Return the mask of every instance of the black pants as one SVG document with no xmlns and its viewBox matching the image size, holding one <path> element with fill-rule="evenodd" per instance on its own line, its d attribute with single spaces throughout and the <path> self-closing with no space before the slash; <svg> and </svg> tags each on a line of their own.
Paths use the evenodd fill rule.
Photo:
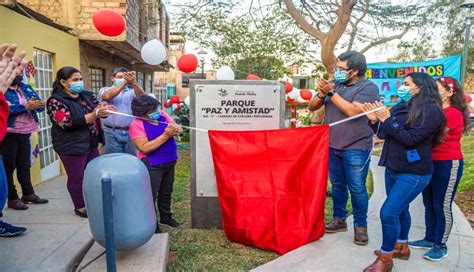
<svg viewBox="0 0 474 272">
<path fill-rule="evenodd" d="M 31 162 L 31 149 L 30 140 L 31 134 L 7 133 L 2 143 L 2 152 L 8 186 L 8 199 L 11 200 L 18 199 L 19 197 L 14 184 L 14 180 L 13 175 L 16 168 L 17 172 L 17 178 L 19 183 L 20 183 L 23 195 L 30 195 L 35 193 L 32 185 L 30 172 Z"/>
<path fill-rule="evenodd" d="M 156 211 L 156 206 L 158 207 L 160 218 L 164 220 L 171 218 L 172 214 L 171 209 L 171 197 L 173 189 L 175 170 L 176 161 L 159 165 L 157 166 L 151 167 L 148 161 L 148 159 L 144 158 L 143 161 L 147 167 L 150 175 L 151 187 L 154 204 Z"/>
</svg>

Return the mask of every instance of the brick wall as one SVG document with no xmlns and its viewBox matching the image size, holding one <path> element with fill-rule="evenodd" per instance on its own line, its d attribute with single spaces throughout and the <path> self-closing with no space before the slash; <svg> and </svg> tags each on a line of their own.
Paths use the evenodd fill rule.
<svg viewBox="0 0 474 272">
<path fill-rule="evenodd" d="M 18 0 L 18 2 L 23 4 L 36 11 L 46 16 L 55 22 L 73 29 L 80 39 L 87 40 L 127 41 L 139 51 L 143 42 L 161 36 L 165 41 L 169 31 L 169 24 L 166 13 L 165 7 L 160 8 L 159 3 L 149 2 L 146 0 L 109 0 L 105 1 L 97 0 Z M 92 17 L 95 11 L 106 8 L 111 9 L 123 16 L 126 21 L 127 27 L 127 31 L 121 35 L 116 37 L 107 37 L 97 32 L 92 23 Z M 166 22 L 161 26 L 162 32 L 159 36 L 160 23 L 152 23 L 154 22 Z M 165 19 L 160 21 L 160 13 Z M 168 40 L 164 44 L 169 45 Z"/>
<path fill-rule="evenodd" d="M 139 50 L 141 46 L 140 41 L 139 43 L 140 29 L 140 22 L 139 18 L 140 14 L 140 1 L 138 0 L 128 0 L 126 4 L 127 13 L 126 16 L 127 29 L 126 36 L 126 40 L 133 46 Z"/>
</svg>

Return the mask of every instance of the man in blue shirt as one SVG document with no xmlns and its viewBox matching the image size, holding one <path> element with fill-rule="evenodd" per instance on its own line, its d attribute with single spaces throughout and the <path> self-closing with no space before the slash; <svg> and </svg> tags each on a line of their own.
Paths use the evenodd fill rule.
<svg viewBox="0 0 474 272">
<path fill-rule="evenodd" d="M 144 90 L 137 84 L 135 73 L 134 71 L 129 71 L 127 68 L 122 67 L 114 69 L 112 77 L 113 86 L 101 88 L 99 92 L 100 101 L 103 101 L 116 106 L 118 112 L 129 114 L 132 115 L 131 106 L 132 99 L 138 96 L 144 94 Z M 137 152 L 130 139 L 129 134 L 129 126 L 133 119 L 133 118 L 117 115 L 110 115 L 108 118 L 103 120 L 105 140 L 105 151 L 107 154 L 114 153 L 128 153 L 135 156 Z"/>
<path fill-rule="evenodd" d="M 370 152 L 372 148 L 374 133 L 370 126 L 367 117 L 363 117 L 330 127 L 329 175 L 332 186 L 333 210 L 333 220 L 326 225 L 326 233 L 332 233 L 347 231 L 346 219 L 348 214 L 346 207 L 350 191 L 354 218 L 354 242 L 359 245 L 367 245 L 369 240 L 367 230 L 368 195 L 366 185 L 370 157 Z M 334 74 L 334 81 L 319 80 L 319 93 L 309 102 L 309 109 L 313 111 L 325 106 L 324 124 L 330 124 L 358 114 L 362 112 L 361 107 L 364 103 L 372 103 L 379 100 L 379 91 L 377 86 L 364 77 L 367 67 L 366 60 L 363 54 L 353 51 L 348 51 L 338 56 Z"/>
</svg>

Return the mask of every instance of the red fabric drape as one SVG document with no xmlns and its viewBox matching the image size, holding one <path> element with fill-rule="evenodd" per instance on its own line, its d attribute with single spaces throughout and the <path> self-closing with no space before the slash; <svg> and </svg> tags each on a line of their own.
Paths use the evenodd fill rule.
<svg viewBox="0 0 474 272">
<path fill-rule="evenodd" d="M 244 132 L 208 131 L 216 176 L 218 194 L 222 215 L 222 225 L 226 236 L 230 240 L 283 254 L 324 236 L 324 214 L 328 169 L 329 126 L 319 126 L 307 128 Z"/>
</svg>

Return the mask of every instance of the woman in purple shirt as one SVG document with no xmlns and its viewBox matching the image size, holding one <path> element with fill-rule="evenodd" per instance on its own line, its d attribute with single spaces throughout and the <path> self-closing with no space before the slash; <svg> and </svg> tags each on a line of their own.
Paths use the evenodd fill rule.
<svg viewBox="0 0 474 272">
<path fill-rule="evenodd" d="M 141 95 L 133 99 L 131 108 L 134 115 L 140 117 L 131 122 L 129 134 L 134 145 L 139 152 L 138 157 L 144 162 L 148 169 L 150 176 L 153 199 L 155 204 L 158 208 L 160 217 L 160 223 L 168 225 L 172 227 L 179 227 L 179 223 L 172 217 L 171 206 L 171 196 L 173 188 L 175 169 L 176 162 L 178 158 L 176 142 L 173 137 L 182 133 L 182 129 L 163 111 L 159 110 L 160 103 L 155 99 L 147 95 Z M 154 233 L 162 233 L 158 223 Z"/>
</svg>

